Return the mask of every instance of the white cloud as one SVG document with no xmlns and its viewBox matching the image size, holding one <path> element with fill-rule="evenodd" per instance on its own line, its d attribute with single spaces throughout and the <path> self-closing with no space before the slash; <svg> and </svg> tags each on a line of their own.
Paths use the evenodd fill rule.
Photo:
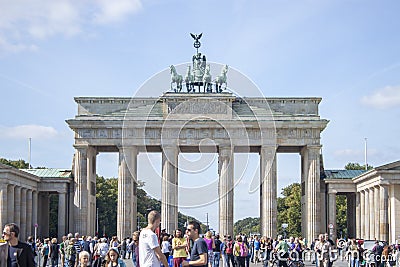
<svg viewBox="0 0 400 267">
<path fill-rule="evenodd" d="M 106 23 L 119 21 L 125 18 L 125 17 L 138 11 L 142 8 L 142 3 L 138 0 L 115 0 L 111 1 L 107 0 L 99 0 L 97 2 L 99 9 L 99 13 L 95 14 L 94 21 L 97 23 L 102 24 Z"/>
<path fill-rule="evenodd" d="M 52 127 L 47 126 L 35 125 L 21 125 L 17 126 L 11 127 L 0 126 L 0 138 L 9 139 L 25 139 L 29 138 L 36 139 L 40 139 L 42 140 L 56 137 L 58 133 L 57 130 Z"/>
<path fill-rule="evenodd" d="M 70 37 L 85 32 L 85 28 L 89 28 L 94 23 L 101 24 L 117 22 L 136 12 L 141 9 L 142 5 L 140 0 L 115 0 L 111 1 L 107 0 L 88 1 L 59 0 L 55 1 L 51 0 L 0 0 L 0 51 L 11 52 L 28 51 L 37 49 L 35 42 L 39 39 L 44 39 L 56 35 L 60 35 Z"/>
<path fill-rule="evenodd" d="M 371 95 L 362 97 L 361 102 L 366 105 L 374 108 L 383 109 L 391 108 L 393 107 L 400 106 L 400 86 L 388 86 L 377 90 Z"/>
</svg>

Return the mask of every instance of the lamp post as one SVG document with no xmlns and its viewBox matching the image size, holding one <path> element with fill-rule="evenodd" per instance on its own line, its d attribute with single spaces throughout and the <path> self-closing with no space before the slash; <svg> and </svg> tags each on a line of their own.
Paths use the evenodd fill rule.
<svg viewBox="0 0 400 267">
<path fill-rule="evenodd" d="M 206 228 L 207 226 L 206 231 L 209 231 L 209 224 L 208 213 L 206 213 Z"/>
</svg>

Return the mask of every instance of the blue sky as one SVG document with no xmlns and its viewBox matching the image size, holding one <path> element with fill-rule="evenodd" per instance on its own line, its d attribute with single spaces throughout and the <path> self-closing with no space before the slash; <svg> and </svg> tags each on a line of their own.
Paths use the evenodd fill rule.
<svg viewBox="0 0 400 267">
<path fill-rule="evenodd" d="M 190 61 L 194 51 L 189 33 L 203 33 L 201 51 L 211 61 L 229 65 L 246 75 L 257 85 L 265 97 L 316 96 L 323 98 L 320 108 L 320 116 L 330 121 L 322 136 L 324 162 L 327 169 L 342 168 L 348 162 L 364 162 L 364 138 L 368 138 L 368 163 L 377 166 L 399 159 L 400 144 L 398 140 L 400 109 L 400 20 L 398 16 L 400 5 L 397 1 L 157 1 L 100 0 L 96 1 L 38 1 L 2 0 L 0 4 L 0 90 L 1 94 L 0 145 L 0 157 L 11 159 L 28 158 L 28 138 L 32 137 L 32 165 L 71 169 L 73 134 L 64 121 L 74 116 L 77 110 L 73 96 L 132 96 L 147 79 L 171 65 Z M 236 189 L 235 219 L 258 215 L 258 192 L 249 193 L 248 186 L 251 174 L 245 174 Z M 299 155 L 285 154 L 278 157 L 279 189 L 288 184 L 299 181 Z M 117 156 L 112 154 L 99 154 L 98 175 L 117 176 Z M 215 204 L 199 208 L 181 209 L 186 213 L 205 219 L 208 211 L 212 226 L 216 228 L 217 208 Z M 139 166 L 139 178 L 147 179 L 161 169 L 158 156 L 150 155 L 155 171 L 151 175 Z M 157 187 L 149 181 L 145 189 L 157 195 Z M 182 183 L 195 184 L 196 176 L 189 178 L 182 176 Z M 208 171 L 216 173 L 216 164 L 212 163 Z M 258 166 L 249 164 L 248 168 L 252 174 Z M 257 162 L 259 158 L 251 154 L 251 162 Z M 145 163 L 148 157 L 141 155 Z M 159 94 L 166 90 L 160 87 Z"/>
</svg>

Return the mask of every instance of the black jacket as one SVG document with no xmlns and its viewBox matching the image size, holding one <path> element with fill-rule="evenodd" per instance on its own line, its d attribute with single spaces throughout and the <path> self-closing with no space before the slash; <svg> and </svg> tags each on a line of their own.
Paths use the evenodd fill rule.
<svg viewBox="0 0 400 267">
<path fill-rule="evenodd" d="M 19 267 L 35 267 L 34 256 L 31 247 L 27 244 L 19 241 L 16 247 L 17 251 L 17 263 Z M 7 263 L 8 255 L 9 244 L 7 243 L 2 244 L 4 245 L 0 245 L 0 267 L 7 267 Z"/>
</svg>

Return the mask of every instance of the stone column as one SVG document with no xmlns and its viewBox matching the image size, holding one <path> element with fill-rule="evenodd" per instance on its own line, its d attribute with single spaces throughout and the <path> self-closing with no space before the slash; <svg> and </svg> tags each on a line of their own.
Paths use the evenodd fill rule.
<svg viewBox="0 0 400 267">
<path fill-rule="evenodd" d="M 375 186 L 374 188 L 374 192 L 375 212 L 375 234 L 376 240 L 379 240 L 380 238 L 380 222 L 379 224 L 380 216 L 380 190 L 379 186 Z"/>
<path fill-rule="evenodd" d="M 38 218 L 38 193 L 37 191 L 33 191 L 32 194 L 32 224 L 34 225 L 39 223 Z M 34 230 L 33 227 L 32 230 Z"/>
<path fill-rule="evenodd" d="M 347 224 L 348 236 L 351 238 L 356 238 L 356 216 L 357 218 L 356 211 L 356 194 L 358 193 L 350 193 L 348 194 L 347 195 Z"/>
<path fill-rule="evenodd" d="M 0 227 L 4 227 L 5 224 L 8 223 L 7 218 L 8 202 L 7 204 L 8 191 L 8 187 L 6 183 L 2 183 L 1 185 L 0 183 Z"/>
<path fill-rule="evenodd" d="M 361 232 L 360 230 L 361 236 L 360 234 L 359 238 L 364 239 L 366 238 L 365 233 L 365 225 L 364 221 L 365 215 L 365 193 L 363 189 L 361 192 L 360 190 L 360 206 L 361 212 L 360 210 L 361 216 L 360 215 L 361 225 Z"/>
<path fill-rule="evenodd" d="M 67 214 L 66 207 L 66 193 L 64 192 L 62 192 L 58 194 L 59 199 L 58 200 L 58 239 L 61 240 L 62 236 L 67 234 L 66 231 L 66 212 Z"/>
<path fill-rule="evenodd" d="M 269 237 L 276 237 L 277 233 L 277 176 L 276 153 L 276 146 L 262 146 L 260 152 L 260 213 L 261 235 Z"/>
<path fill-rule="evenodd" d="M 304 168 L 305 174 L 305 196 L 306 218 L 306 236 L 307 240 L 313 240 L 318 237 L 321 231 L 320 226 L 321 217 L 320 210 L 320 205 L 322 204 L 320 201 L 320 150 L 321 146 L 307 146 L 305 155 L 303 155 L 306 160 L 304 161 L 305 165 Z"/>
<path fill-rule="evenodd" d="M 388 229 L 389 228 L 388 221 L 388 186 L 386 185 L 382 185 L 381 183 L 380 190 L 380 218 L 379 223 L 380 221 L 380 240 L 389 240 Z"/>
<path fill-rule="evenodd" d="M 81 233 L 83 234 L 86 233 L 86 235 L 94 235 L 96 230 L 96 173 L 96 158 L 97 152 L 95 148 L 90 145 L 87 149 L 87 178 L 86 182 L 87 182 L 86 186 L 87 190 L 87 198 L 88 202 L 87 207 L 86 223 L 87 227 L 86 232 Z"/>
<path fill-rule="evenodd" d="M 375 238 L 375 223 L 376 223 L 374 214 L 375 209 L 374 200 L 374 188 L 370 188 L 369 191 L 369 224 L 370 228 L 369 233 L 369 238 L 370 240 L 374 240 Z"/>
<path fill-rule="evenodd" d="M 162 146 L 162 183 L 161 187 L 162 191 L 161 216 L 162 216 L 161 222 L 162 224 L 162 228 L 166 229 L 166 233 L 171 233 L 177 228 L 178 224 L 178 150 L 176 146 Z"/>
<path fill-rule="evenodd" d="M 137 147 L 132 147 L 130 150 L 130 154 L 129 169 L 132 179 L 132 186 L 131 213 L 132 215 L 130 219 L 131 220 L 131 224 L 130 235 L 137 230 L 137 185 L 138 181 L 137 174 L 137 163 L 138 151 Z"/>
<path fill-rule="evenodd" d="M 219 185 L 218 189 L 219 199 L 219 230 L 222 235 L 231 235 L 233 238 L 233 229 L 234 207 L 234 164 L 233 149 L 229 146 L 219 146 L 218 170 L 219 176 Z"/>
<path fill-rule="evenodd" d="M 14 221 L 19 227 L 21 224 L 21 187 L 17 186 L 16 186 L 14 190 L 14 205 L 13 209 L 14 211 Z"/>
<path fill-rule="evenodd" d="M 126 147 L 120 149 L 119 154 L 119 168 L 118 191 L 118 200 L 117 223 L 117 235 L 120 240 L 128 236 L 131 236 L 133 232 L 133 225 L 136 225 L 136 214 L 134 214 L 135 210 L 133 206 L 136 205 L 133 192 L 134 190 L 134 184 L 135 182 L 132 174 L 137 172 L 136 168 L 136 164 L 137 150 L 135 147 Z M 135 167 L 131 164 L 135 160 Z"/>
<path fill-rule="evenodd" d="M 361 200 L 360 192 L 356 192 L 356 234 L 355 238 L 361 238 Z"/>
<path fill-rule="evenodd" d="M 38 197 L 40 210 L 39 213 L 39 224 L 38 222 L 39 228 L 39 235 L 44 236 L 49 236 L 49 208 L 50 194 L 47 192 L 41 192 Z"/>
<path fill-rule="evenodd" d="M 7 221 L 10 222 L 14 222 L 14 214 L 15 192 L 15 186 L 13 185 L 8 185 L 7 194 Z"/>
<path fill-rule="evenodd" d="M 87 146 L 82 147 L 76 146 L 74 161 L 74 181 L 75 185 L 74 202 L 74 226 L 75 232 L 79 232 L 82 236 L 87 234 L 88 203 L 87 174 Z"/>
<path fill-rule="evenodd" d="M 26 240 L 27 236 L 26 235 L 26 228 L 27 210 L 27 201 L 26 203 L 27 197 L 26 199 L 27 189 L 25 188 L 21 188 L 21 201 L 20 220 L 20 240 Z"/>
<path fill-rule="evenodd" d="M 27 192 L 27 207 L 26 214 L 27 212 L 26 227 L 26 232 L 27 236 L 32 235 L 34 234 L 32 230 L 33 228 L 32 220 L 33 214 L 32 216 L 33 208 L 32 210 L 33 204 L 32 189 L 28 189 Z"/>
<path fill-rule="evenodd" d="M 336 232 L 337 228 L 336 217 L 336 192 L 328 192 L 328 202 L 329 210 L 328 214 L 329 218 L 328 220 L 328 224 L 333 224 L 334 228 L 331 230 L 330 228 L 329 230 L 329 235 L 332 230 L 332 240 L 335 241 L 336 239 Z"/>
<path fill-rule="evenodd" d="M 365 239 L 369 239 L 370 233 L 370 229 L 369 224 L 370 226 L 369 218 L 369 214 L 370 210 L 369 205 L 369 189 L 366 189 L 364 195 L 364 203 L 365 207 L 364 216 L 365 236 L 364 237 Z"/>
</svg>

